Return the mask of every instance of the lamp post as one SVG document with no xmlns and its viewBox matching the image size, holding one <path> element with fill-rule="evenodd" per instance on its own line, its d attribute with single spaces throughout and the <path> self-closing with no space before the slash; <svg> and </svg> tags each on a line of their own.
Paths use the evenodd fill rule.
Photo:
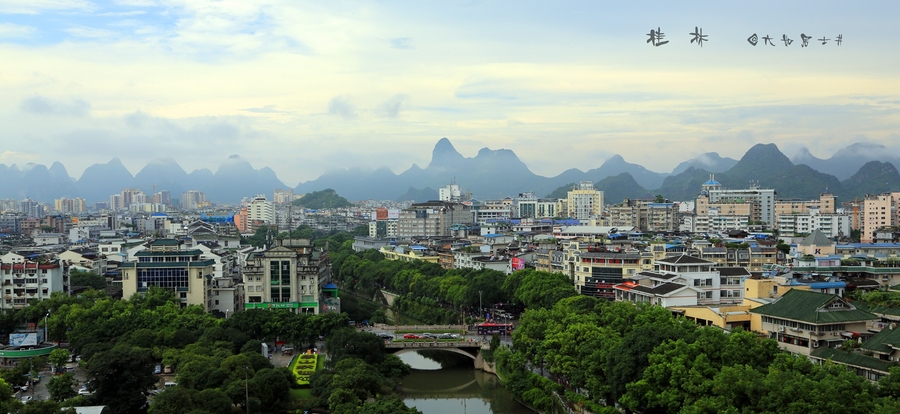
<svg viewBox="0 0 900 414">
<path fill-rule="evenodd" d="M 479 319 L 483 316 L 484 312 L 483 313 L 482 296 L 482 291 L 479 291 Z"/>
<path fill-rule="evenodd" d="M 225 319 L 229 318 L 228 317 L 228 314 L 230 310 L 231 309 L 226 309 L 225 312 Z"/>
<path fill-rule="evenodd" d="M 244 365 L 245 373 L 245 397 L 246 413 L 248 414 L 250 413 L 249 406 L 249 394 L 248 381 L 248 377 L 249 367 L 245 366 Z"/>
<path fill-rule="evenodd" d="M 48 319 L 50 312 L 48 309 L 44 319 L 45 320 L 44 333 L 44 340 L 45 342 L 49 341 L 48 334 Z"/>
</svg>

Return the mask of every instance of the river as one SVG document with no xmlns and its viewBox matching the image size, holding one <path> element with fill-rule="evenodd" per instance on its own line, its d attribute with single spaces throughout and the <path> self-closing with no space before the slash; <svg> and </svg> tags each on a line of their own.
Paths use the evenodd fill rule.
<svg viewBox="0 0 900 414">
<path fill-rule="evenodd" d="M 442 364 L 417 352 L 408 352 L 398 356 L 413 368 L 413 372 L 402 380 L 401 388 L 403 400 L 407 406 L 414 407 L 426 414 L 534 414 L 530 410 L 513 400 L 511 395 L 501 384 L 496 376 L 473 368 L 470 362 L 442 369 Z M 446 352 L 433 351 L 445 355 L 454 355 Z"/>
</svg>

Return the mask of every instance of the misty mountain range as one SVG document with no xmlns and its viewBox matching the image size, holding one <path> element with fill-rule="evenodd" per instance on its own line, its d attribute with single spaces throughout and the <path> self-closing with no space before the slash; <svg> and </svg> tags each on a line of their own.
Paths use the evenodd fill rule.
<svg viewBox="0 0 900 414">
<path fill-rule="evenodd" d="M 414 164 L 399 175 L 384 167 L 372 171 L 353 168 L 328 172 L 316 179 L 301 183 L 295 189 L 296 194 L 331 188 L 350 200 L 375 199 L 425 200 L 438 198 L 436 189 L 454 181 L 477 199 L 496 199 L 532 190 L 538 197 L 563 194 L 575 183 L 589 180 L 606 193 L 606 203 L 618 203 L 623 198 L 643 198 L 659 194 L 673 200 L 692 200 L 711 173 L 727 188 L 745 188 L 752 182 L 758 182 L 761 187 L 777 189 L 779 198 L 813 199 L 826 190 L 846 201 L 872 193 L 900 190 L 899 158 L 889 154 L 884 146 L 868 143 L 855 143 L 837 152 L 828 159 L 818 159 L 804 149 L 791 160 L 773 144 L 758 144 L 749 149 L 739 161 L 710 152 L 680 163 L 671 173 L 653 172 L 616 154 L 597 168 L 586 171 L 571 168 L 554 177 L 537 176 L 509 149 L 481 149 L 475 157 L 468 158 L 461 155 L 447 138 L 442 138 L 435 145 L 430 163 L 424 168 Z M 204 168 L 188 173 L 172 159 L 155 160 L 133 176 L 116 157 L 105 164 L 94 164 L 77 180 L 71 179 L 62 163 L 56 162 L 49 167 L 32 163 L 23 167 L 0 165 L 0 198 L 22 199 L 27 197 L 46 202 L 62 197 L 83 197 L 90 203 L 109 200 L 109 196 L 130 187 L 138 188 L 151 196 L 155 191 L 168 190 L 176 200 L 188 189 L 205 192 L 209 201 L 232 204 L 243 198 L 287 187 L 269 167 L 256 169 L 238 155 L 232 155 L 214 172 Z"/>
</svg>

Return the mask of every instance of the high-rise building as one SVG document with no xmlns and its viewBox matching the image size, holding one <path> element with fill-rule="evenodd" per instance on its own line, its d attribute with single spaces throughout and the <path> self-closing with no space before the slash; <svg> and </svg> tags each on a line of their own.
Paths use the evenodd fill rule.
<svg viewBox="0 0 900 414">
<path fill-rule="evenodd" d="M 128 209 L 132 204 L 147 203 L 146 196 L 141 190 L 133 188 L 129 188 L 122 191 L 121 196 L 121 205 L 120 209 Z"/>
<path fill-rule="evenodd" d="M 86 204 L 84 198 L 76 198 L 72 199 L 64 198 L 54 200 L 54 209 L 59 212 L 66 213 L 80 213 L 86 211 Z"/>
<path fill-rule="evenodd" d="M 168 205 L 171 203 L 171 198 L 170 191 L 166 190 L 161 191 L 154 194 L 152 202 L 155 204 L 159 204 Z"/>
<path fill-rule="evenodd" d="M 761 222 L 774 225 L 775 219 L 775 189 L 761 189 L 758 184 L 753 184 L 747 189 L 726 189 L 711 175 L 710 179 L 701 186 L 701 195 L 697 201 L 697 216 L 707 215 L 703 208 L 715 207 L 719 209 L 720 214 L 729 215 L 728 210 L 734 206 L 744 204 L 749 207 L 749 220 L 753 222 Z M 706 199 L 703 205 L 701 205 L 701 197 Z M 739 213 L 734 215 L 743 215 Z"/>
<path fill-rule="evenodd" d="M 581 181 L 573 190 L 568 191 L 567 202 L 567 212 L 571 218 L 582 220 L 587 220 L 593 218 L 599 218 L 601 215 L 604 201 L 603 192 L 596 189 L 591 181 Z"/>
<path fill-rule="evenodd" d="M 199 208 L 204 205 L 206 201 L 205 194 L 199 191 L 195 190 L 191 190 L 182 194 L 181 205 L 182 210 L 194 210 Z"/>
<path fill-rule="evenodd" d="M 288 190 L 280 189 L 275 189 L 273 200 L 275 204 L 287 204 L 292 202 L 294 197 L 293 190 L 289 189 Z"/>
<path fill-rule="evenodd" d="M 880 229 L 893 226 L 900 224 L 900 212 L 897 207 L 900 202 L 900 191 L 867 196 L 863 202 L 863 209 L 861 231 L 860 236 L 861 242 L 872 242 L 875 238 L 876 232 Z"/>
<path fill-rule="evenodd" d="M 440 201 L 428 201 L 430 202 L 412 204 L 409 208 L 400 211 L 396 236 L 401 238 L 416 237 L 446 236 L 450 235 L 450 227 L 455 224 L 470 224 L 473 219 L 470 207 L 464 204 Z"/>
<path fill-rule="evenodd" d="M 264 195 L 256 195 L 250 203 L 248 210 L 248 218 L 250 222 L 258 222 L 266 224 L 274 224 L 276 219 L 274 203 L 267 200 Z"/>
</svg>

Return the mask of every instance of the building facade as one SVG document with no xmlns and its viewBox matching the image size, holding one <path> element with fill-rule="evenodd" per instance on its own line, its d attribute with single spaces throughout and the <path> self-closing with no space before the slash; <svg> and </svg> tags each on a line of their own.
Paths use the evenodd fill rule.
<svg viewBox="0 0 900 414">
<path fill-rule="evenodd" d="M 320 286 L 326 284 L 330 276 L 330 269 L 326 257 L 321 256 L 321 252 L 315 252 L 309 239 L 279 239 L 276 246 L 265 251 L 252 254 L 244 268 L 245 309 L 263 308 L 268 309 L 288 309 L 296 313 L 312 313 L 317 314 L 322 312 L 320 300 Z"/>
<path fill-rule="evenodd" d="M 174 292 L 181 302 L 181 306 L 196 305 L 201 306 L 208 311 L 212 309 L 211 297 L 212 281 L 215 269 L 215 260 L 201 258 L 203 252 L 197 249 L 181 250 L 181 243 L 174 239 L 157 239 L 148 243 L 146 249 L 134 253 L 134 260 L 122 262 L 119 266 L 122 276 L 123 297 L 128 298 L 137 293 L 143 293 L 153 286 Z"/>
</svg>

